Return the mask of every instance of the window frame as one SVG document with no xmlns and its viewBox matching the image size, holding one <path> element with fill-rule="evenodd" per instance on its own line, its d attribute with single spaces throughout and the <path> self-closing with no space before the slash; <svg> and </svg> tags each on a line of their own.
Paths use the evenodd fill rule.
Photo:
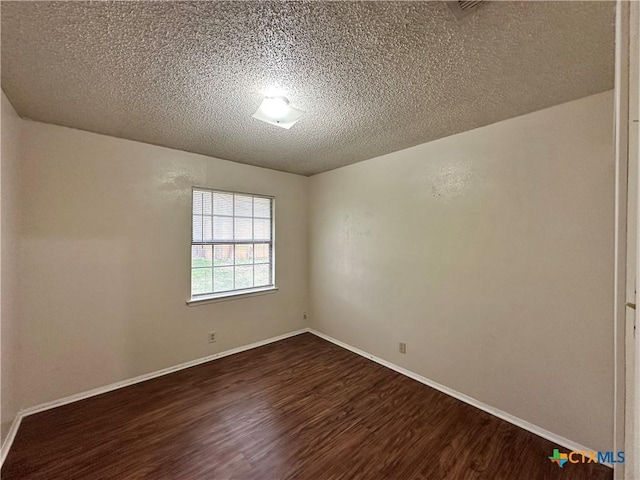
<svg viewBox="0 0 640 480">
<path fill-rule="evenodd" d="M 210 303 L 238 298 L 274 293 L 278 291 L 276 284 L 275 228 L 275 196 L 270 195 L 218 189 L 208 187 L 192 186 L 190 198 L 191 203 L 189 265 L 189 299 L 186 303 L 190 306 L 206 303 Z M 206 191 L 212 194 L 219 193 L 269 199 L 271 208 L 270 217 L 271 236 L 269 241 L 260 241 L 256 242 L 254 237 L 251 241 L 236 241 L 235 239 L 226 241 L 194 242 L 193 238 L 194 214 L 194 191 Z M 265 243 L 269 245 L 270 284 L 264 286 L 236 289 L 214 293 L 192 294 L 193 288 L 193 276 L 192 256 L 193 246 L 220 245 L 234 244 L 234 251 L 237 244 L 254 244 L 257 243 Z M 235 212 L 231 219 L 236 219 Z M 252 211 L 252 219 L 261 217 L 254 217 Z"/>
</svg>

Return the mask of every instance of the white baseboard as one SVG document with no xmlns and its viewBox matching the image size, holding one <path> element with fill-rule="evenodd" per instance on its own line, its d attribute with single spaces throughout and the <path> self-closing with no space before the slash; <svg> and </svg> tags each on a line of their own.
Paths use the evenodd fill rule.
<svg viewBox="0 0 640 480">
<path fill-rule="evenodd" d="M 577 451 L 596 451 L 549 431 L 501 410 L 495 408 L 480 401 L 406 369 L 388 361 L 373 355 L 313 329 L 309 329 L 309 332 L 323 339 L 377 363 L 450 396 L 519 427 L 541 437 L 551 441 L 570 450 Z M 612 469 L 613 465 L 609 463 L 602 463 Z"/>
<path fill-rule="evenodd" d="M 9 432 L 0 450 L 0 467 L 2 466 L 14 440 L 22 419 L 27 416 L 98 395 L 172 373 L 224 357 L 249 350 L 307 332 L 309 332 L 309 327 L 298 330 L 232 349 L 214 354 L 153 372 L 93 389 L 56 400 L 45 403 L 19 411 L 12 424 Z"/>
<path fill-rule="evenodd" d="M 14 419 L 10 427 L 8 434 L 4 441 L 0 450 L 0 467 L 2 466 L 10 448 L 14 440 L 18 430 L 23 417 L 22 412 L 19 412 Z"/>
<path fill-rule="evenodd" d="M 302 329 L 236 348 L 132 378 L 25 409 L 18 413 L 0 450 L 0 467 L 2 466 L 14 440 L 22 419 L 27 416 L 77 401 L 95 396 L 178 371 L 217 359 L 252 349 L 304 333 L 309 332 L 325 340 L 384 366 L 448 395 L 537 435 L 573 451 L 595 451 L 528 422 L 508 413 L 483 403 L 475 399 L 383 359 L 378 357 L 310 328 Z M 611 464 L 604 463 L 611 468 Z"/>
</svg>

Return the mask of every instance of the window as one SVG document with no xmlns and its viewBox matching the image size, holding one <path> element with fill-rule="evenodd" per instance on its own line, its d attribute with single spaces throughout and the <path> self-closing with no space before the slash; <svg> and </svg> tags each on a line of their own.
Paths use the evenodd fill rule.
<svg viewBox="0 0 640 480">
<path fill-rule="evenodd" d="M 274 288 L 273 211 L 273 197 L 217 191 L 199 188 L 194 188 L 192 194 L 192 217 L 191 294 L 192 300 L 213 298 Z"/>
</svg>

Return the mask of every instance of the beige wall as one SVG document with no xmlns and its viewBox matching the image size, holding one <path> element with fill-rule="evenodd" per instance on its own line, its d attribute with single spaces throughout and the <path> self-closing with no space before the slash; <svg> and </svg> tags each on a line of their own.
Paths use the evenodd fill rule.
<svg viewBox="0 0 640 480">
<path fill-rule="evenodd" d="M 21 246 L 23 349 L 21 357 L 21 407 L 28 407 L 295 330 L 304 327 L 303 313 L 307 304 L 307 199 L 309 178 L 45 124 L 25 121 L 21 207 L 22 211 Z M 280 290 L 274 294 L 190 307 L 184 305 L 190 294 L 190 269 L 191 189 L 193 185 L 276 196 L 276 281 Z M 217 331 L 217 343 L 207 343 L 208 331 Z"/>
<path fill-rule="evenodd" d="M 1 343 L 0 347 L 1 381 L 1 438 L 3 441 L 18 410 L 17 383 L 17 367 L 19 348 L 18 295 L 19 291 L 18 246 L 18 198 L 21 133 L 23 123 L 2 91 L 1 96 L 1 121 L 0 210 L 0 245 L 1 249 L 0 260 L 1 271 L 0 290 L 0 329 Z"/>
<path fill-rule="evenodd" d="M 606 92 L 315 176 L 311 179 L 310 208 L 310 257 L 311 327 L 592 449 L 612 449 L 613 409 L 613 243 L 614 201 L 613 94 Z M 398 353 L 399 341 L 407 342 L 407 355 Z"/>
</svg>

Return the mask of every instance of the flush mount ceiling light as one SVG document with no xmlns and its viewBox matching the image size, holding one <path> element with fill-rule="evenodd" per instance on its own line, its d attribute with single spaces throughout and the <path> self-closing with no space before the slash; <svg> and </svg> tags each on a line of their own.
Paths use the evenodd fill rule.
<svg viewBox="0 0 640 480">
<path fill-rule="evenodd" d="M 258 109 L 251 117 L 279 127 L 287 129 L 291 128 L 305 113 L 304 111 L 291 106 L 287 98 L 280 96 L 266 96 Z"/>
</svg>

